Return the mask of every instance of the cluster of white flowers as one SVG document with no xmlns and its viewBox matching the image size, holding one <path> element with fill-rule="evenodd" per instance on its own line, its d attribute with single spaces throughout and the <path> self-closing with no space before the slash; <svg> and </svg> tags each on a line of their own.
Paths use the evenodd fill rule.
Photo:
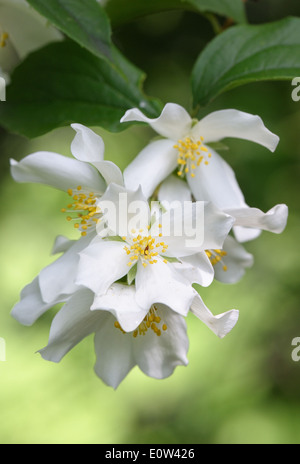
<svg viewBox="0 0 300 464">
<path fill-rule="evenodd" d="M 190 311 L 222 339 L 237 323 L 239 312 L 234 309 L 215 316 L 206 306 L 192 284 L 207 287 L 216 279 L 225 283 L 235 284 L 253 262 L 253 258 L 240 243 L 257 238 L 263 229 L 280 234 L 286 226 L 288 210 L 286 205 L 277 205 L 266 213 L 247 205 L 232 169 L 213 148 L 217 142 L 230 136 L 258 143 L 274 152 L 280 139 L 267 129 L 259 117 L 233 110 L 217 111 L 199 121 L 193 120 L 182 106 L 169 102 L 157 119 L 149 119 L 138 109 L 128 110 L 120 122 L 137 121 L 149 124 L 161 137 L 145 147 L 123 172 L 113 163 L 104 159 L 104 144 L 102 138 L 90 129 L 80 124 L 72 124 L 76 134 L 70 148 L 74 159 L 54 153 L 40 152 L 29 155 L 19 162 L 11 159 L 11 172 L 15 181 L 43 183 L 67 192 L 70 198 L 63 211 L 80 234 L 78 240 L 69 240 L 62 236 L 57 237 L 52 253 L 61 253 L 58 259 L 48 266 L 22 291 L 20 300 L 12 310 L 12 316 L 25 325 L 32 325 L 44 312 L 61 302 L 63 306 L 54 317 L 47 346 L 40 351 L 43 359 L 59 362 L 74 346 L 91 333 L 95 333 L 96 374 L 115 389 L 136 364 L 147 375 L 160 379 L 171 375 L 177 365 L 187 365 L 188 344 L 186 317 Z"/>
</svg>

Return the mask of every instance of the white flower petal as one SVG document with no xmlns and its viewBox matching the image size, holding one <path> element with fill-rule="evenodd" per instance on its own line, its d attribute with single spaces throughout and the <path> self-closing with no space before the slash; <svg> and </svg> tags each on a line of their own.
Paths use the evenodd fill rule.
<svg viewBox="0 0 300 464">
<path fill-rule="evenodd" d="M 102 219 L 102 223 L 107 225 L 110 232 L 110 235 L 124 237 L 131 236 L 132 229 L 141 229 L 148 232 L 148 225 L 150 221 L 150 209 L 149 204 L 140 186 L 136 191 L 128 190 L 121 186 L 114 184 L 110 184 L 102 198 L 97 202 L 97 206 L 101 209 L 103 215 Z M 96 231 L 99 231 L 98 226 Z"/>
<path fill-rule="evenodd" d="M 206 143 L 219 141 L 225 138 L 238 138 L 254 142 L 259 144 L 274 152 L 279 142 L 279 137 L 268 130 L 259 116 L 253 115 L 232 109 L 213 112 L 201 120 L 193 127 L 192 134 L 199 139 L 202 135 L 204 138 Z"/>
<path fill-rule="evenodd" d="M 215 278 L 219 281 L 228 284 L 233 284 L 238 282 L 242 278 L 245 273 L 246 269 L 251 267 L 254 261 L 253 256 L 249 253 L 233 238 L 229 236 L 225 241 L 223 249 L 227 254 L 223 256 L 221 261 L 214 266 L 215 272 Z"/>
<path fill-rule="evenodd" d="M 20 62 L 20 57 L 11 40 L 6 40 L 5 46 L 0 48 L 0 59 L 1 71 L 0 75 L 5 79 L 7 86 L 11 83 L 10 75 L 14 69 Z M 6 32 L 0 25 L 0 33 L 1 35 Z"/>
<path fill-rule="evenodd" d="M 74 157 L 80 161 L 87 162 L 93 164 L 104 160 L 104 156 L 105 146 L 102 137 L 97 134 L 93 131 L 87 127 L 81 124 L 72 124 L 71 127 L 77 132 L 72 142 L 71 147 L 71 151 Z"/>
<path fill-rule="evenodd" d="M 233 229 L 234 235 L 237 241 L 241 243 L 254 240 L 260 236 L 262 232 L 262 230 L 258 229 L 248 228 L 240 226 L 234 226 Z"/>
<path fill-rule="evenodd" d="M 180 259 L 181 263 L 178 264 L 174 263 L 174 267 L 179 271 L 177 272 L 183 273 L 184 277 L 192 284 L 196 283 L 204 287 L 209 286 L 212 282 L 214 278 L 214 270 L 212 265 L 210 261 L 205 252 L 194 254 Z"/>
<path fill-rule="evenodd" d="M 31 7 L 30 7 L 26 1 L 4 1 L 2 0 L 0 4 L 0 11 L 1 25 L 9 35 L 9 40 L 11 40 L 20 58 L 23 59 L 27 54 L 32 52 L 37 49 L 42 47 L 47 44 L 54 41 L 59 41 L 63 39 L 63 35 L 58 30 L 51 26 L 47 20 Z"/>
<path fill-rule="evenodd" d="M 184 108 L 177 104 L 171 103 L 167 103 L 159 117 L 155 119 L 151 119 L 145 116 L 140 110 L 136 108 L 128 110 L 122 118 L 120 122 L 128 122 L 133 121 L 144 122 L 148 124 L 159 134 L 174 141 L 176 141 L 187 134 L 190 131 L 192 120 L 190 116 Z"/>
<path fill-rule="evenodd" d="M 69 248 L 75 244 L 75 240 L 71 240 L 64 236 L 60 235 L 56 237 L 55 242 L 52 249 L 51 254 L 55 255 L 56 254 L 63 253 L 69 250 Z"/>
<path fill-rule="evenodd" d="M 187 180 L 196 200 L 209 201 L 213 202 L 218 207 L 222 210 L 237 208 L 243 208 L 247 206 L 242 192 L 236 179 L 235 174 L 231 167 L 224 160 L 218 153 L 210 149 L 211 157 L 208 165 L 202 164 L 194 170 L 195 177 L 187 176 Z"/>
<path fill-rule="evenodd" d="M 97 330 L 106 321 L 107 314 L 100 312 L 93 312 L 89 310 L 94 297 L 93 293 L 86 289 L 83 289 L 74 294 L 53 319 L 50 331 L 48 346 L 39 351 L 42 357 L 46 360 L 54 362 L 58 362 L 76 345 L 84 338 Z"/>
<path fill-rule="evenodd" d="M 61 256 L 55 261 L 42 270 L 39 275 L 39 283 L 43 300 L 48 303 L 58 299 L 61 299 L 73 293 L 78 290 L 78 286 L 76 285 L 75 280 L 77 273 L 79 261 L 79 252 L 88 245 L 92 237 L 87 236 L 73 242 L 75 243 Z"/>
<path fill-rule="evenodd" d="M 265 213 L 258 209 L 249 207 L 237 209 L 231 209 L 227 210 L 228 214 L 231 214 L 236 220 L 235 226 L 245 227 L 263 230 L 278 234 L 282 233 L 287 225 L 288 213 L 288 207 L 284 204 L 279 204 L 274 207 Z"/>
<path fill-rule="evenodd" d="M 108 160 L 105 160 L 101 162 L 94 163 L 94 165 L 98 170 L 104 179 L 107 185 L 111 184 L 109 183 L 114 183 L 120 185 L 124 185 L 123 176 L 123 175 L 120 169 L 117 165 L 112 162 Z"/>
<path fill-rule="evenodd" d="M 149 264 L 144 268 L 139 260 L 136 278 L 136 301 L 141 307 L 148 311 L 153 304 L 160 303 L 165 304 L 181 315 L 186 316 L 190 308 L 191 303 L 195 295 L 195 291 L 187 280 L 182 276 L 173 268 L 171 263 L 164 263 L 160 257 L 157 257 L 157 263 Z"/>
<path fill-rule="evenodd" d="M 96 294 L 91 310 L 105 310 L 111 312 L 119 322 L 124 331 L 131 332 L 137 328 L 148 312 L 147 310 L 143 310 L 137 303 L 135 298 L 136 294 L 135 286 L 131 286 L 115 283 L 110 287 L 105 295 L 97 296 Z"/>
<path fill-rule="evenodd" d="M 191 312 L 203 322 L 220 338 L 224 337 L 233 329 L 236 324 L 238 320 L 239 314 L 239 310 L 231 310 L 227 312 L 214 316 L 211 312 L 206 306 L 199 295 L 197 295 L 194 300 L 191 306 Z"/>
<path fill-rule="evenodd" d="M 45 303 L 42 298 L 38 280 L 38 276 L 22 290 L 21 295 L 20 301 L 14 306 L 11 312 L 11 316 L 23 325 L 28 326 L 32 325 L 36 320 L 48 310 L 57 304 L 63 301 L 62 299 L 55 300 L 48 303 Z"/>
<path fill-rule="evenodd" d="M 128 265 L 129 259 L 124 249 L 124 243 L 116 241 L 108 241 L 95 238 L 89 246 L 79 253 L 80 257 L 76 282 L 77 285 L 86 287 L 90 289 L 97 295 L 102 295 L 106 293 L 111 285 L 128 273 L 129 269 Z"/>
<path fill-rule="evenodd" d="M 124 181 L 127 188 L 131 190 L 135 190 L 140 186 L 141 186 L 145 196 L 149 198 L 161 182 L 173 172 L 177 165 L 177 152 L 174 148 L 174 143 L 169 140 L 159 140 L 153 142 L 146 146 L 126 168 L 124 171 Z"/>
<path fill-rule="evenodd" d="M 162 183 L 159 189 L 158 195 L 158 199 L 167 210 L 169 206 L 173 202 L 179 201 L 183 202 L 188 201 L 192 201 L 192 194 L 190 189 L 187 183 L 179 178 L 178 176 L 171 175 Z"/>
<path fill-rule="evenodd" d="M 167 324 L 167 331 L 162 331 L 161 336 L 157 336 L 152 330 L 148 330 L 145 336 L 138 336 L 133 341 L 133 351 L 136 362 L 141 370 L 148 376 L 158 379 L 162 379 L 171 375 L 176 367 L 180 365 L 186 366 L 188 363 L 187 355 L 189 344 L 186 329 L 186 324 L 184 318 L 167 307 L 161 305 L 157 305 L 159 315 L 162 319 L 162 323 Z"/>
<path fill-rule="evenodd" d="M 55 153 L 47 152 L 37 152 L 26 157 L 19 162 L 11 159 L 11 174 L 15 181 L 23 183 L 25 182 L 46 184 L 58 189 L 66 191 L 69 189 L 76 189 L 79 185 L 89 191 L 94 191 L 99 193 L 103 193 L 106 187 L 105 183 L 96 170 L 91 166 L 85 163 Z"/>
<path fill-rule="evenodd" d="M 136 363 L 133 354 L 132 342 L 135 341 L 131 334 L 124 334 L 119 330 L 114 327 L 114 317 L 108 313 L 109 316 L 97 331 L 95 337 L 95 350 L 97 358 L 94 369 L 96 374 L 108 385 L 116 389 L 120 383 L 126 376 Z M 93 311 L 93 313 L 100 313 L 97 311 Z"/>
<path fill-rule="evenodd" d="M 71 127 L 76 131 L 76 135 L 73 140 L 71 146 L 71 151 L 74 157 L 80 161 L 93 164 L 98 170 L 108 185 L 112 182 L 122 185 L 123 183 L 123 178 L 121 170 L 111 161 L 104 161 L 105 146 L 102 137 L 97 134 L 93 131 L 85 126 L 80 124 L 72 124 Z"/>
<path fill-rule="evenodd" d="M 211 202 L 194 202 L 190 203 L 180 204 L 171 211 L 164 213 L 152 227 L 150 231 L 151 235 L 158 236 L 158 232 L 162 233 L 161 240 L 168 246 L 165 256 L 179 258 L 192 255 L 206 250 L 212 248 L 222 248 L 224 241 L 231 229 L 234 223 L 234 218 L 215 207 Z M 159 222 L 163 226 L 159 229 Z"/>
</svg>

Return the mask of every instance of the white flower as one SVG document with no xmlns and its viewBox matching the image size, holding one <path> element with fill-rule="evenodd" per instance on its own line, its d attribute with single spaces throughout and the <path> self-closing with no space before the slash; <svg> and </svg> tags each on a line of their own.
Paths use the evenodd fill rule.
<svg viewBox="0 0 300 464">
<path fill-rule="evenodd" d="M 130 191 L 111 183 L 102 199 L 98 203 L 99 209 L 104 209 L 103 205 L 109 202 L 117 207 L 117 215 L 119 216 L 118 205 L 123 215 L 127 215 L 126 222 L 129 226 L 132 222 L 132 217 L 127 211 L 123 211 L 123 206 L 120 202 L 120 194 L 128 194 L 128 204 L 135 204 L 144 205 L 148 211 L 134 228 L 127 228 L 127 234 L 121 240 L 105 240 L 100 236 L 95 237 L 88 246 L 79 253 L 80 257 L 76 284 L 89 288 L 98 296 L 105 294 L 113 283 L 125 277 L 132 270 L 135 281 L 137 304 L 146 311 L 155 303 L 164 304 L 183 315 L 187 315 L 196 292 L 191 285 L 196 282 L 206 286 L 212 282 L 214 273 L 210 262 L 205 253 L 205 249 L 216 248 L 222 248 L 224 241 L 232 227 L 234 221 L 232 217 L 220 211 L 210 203 L 204 203 L 203 208 L 199 213 L 195 202 L 186 217 L 181 214 L 167 215 L 167 226 L 170 219 L 171 226 L 165 228 L 164 215 L 154 220 L 147 201 L 140 188 L 135 192 Z M 203 233 L 187 246 L 188 237 L 183 222 L 188 218 L 193 223 L 203 227 Z M 197 267 L 184 262 L 185 257 L 198 253 Z M 182 261 L 182 266 L 169 260 Z M 172 231 L 180 231 L 180 235 L 176 235 Z M 117 230 L 114 235 L 121 235 Z M 168 235 L 163 233 L 167 229 Z"/>
<path fill-rule="evenodd" d="M 246 251 L 233 237 L 229 236 L 225 239 L 222 249 L 210 249 L 204 250 L 214 268 L 214 275 L 215 279 L 228 284 L 236 283 L 241 279 L 244 274 L 246 269 L 252 266 L 254 261 L 253 256 Z M 179 201 L 183 203 L 186 201 L 192 201 L 192 195 L 187 183 L 172 174 L 162 184 L 158 192 L 158 199 L 163 207 L 166 209 L 175 202 Z M 183 259 L 184 262 L 197 268 L 200 256 L 199 255 L 190 256 Z"/>
<path fill-rule="evenodd" d="M 38 49 L 51 42 L 62 40 L 62 34 L 56 29 L 48 24 L 47 20 L 40 15 L 24 0 L 0 0 L 0 67 L 3 73 L 10 73 L 16 65 L 30 53 Z M 7 78 L 7 74 L 4 76 Z"/>
<path fill-rule="evenodd" d="M 95 373 L 107 384 L 116 388 L 136 364 L 147 375 L 157 379 L 162 379 L 170 376 L 178 365 L 188 365 L 187 353 L 189 345 L 186 329 L 185 319 L 165 305 L 159 304 L 152 305 L 148 312 L 137 306 L 134 287 L 116 283 L 110 287 L 107 293 L 101 297 L 95 297 L 93 292 L 87 289 L 81 289 L 71 297 L 53 319 L 49 338 L 48 345 L 40 351 L 43 358 L 53 362 L 59 362 L 77 343 L 90 334 L 95 333 L 95 348 L 96 356 Z M 197 294 L 191 305 L 191 311 L 202 321 L 218 336 L 222 338 L 232 330 L 238 319 L 238 311 L 232 310 L 214 317 Z"/>
<path fill-rule="evenodd" d="M 125 185 L 129 188 L 135 188 L 140 184 L 146 196 L 150 197 L 158 186 L 175 170 L 181 178 L 185 178 L 195 199 L 199 201 L 211 201 L 219 208 L 237 219 L 234 229 L 238 241 L 246 241 L 256 237 L 262 229 L 277 233 L 281 233 L 286 226 L 288 210 L 286 205 L 277 205 L 265 214 L 256 208 L 250 208 L 246 203 L 233 171 L 226 161 L 215 151 L 209 147 L 210 143 L 218 142 L 228 137 L 239 138 L 257 143 L 274 152 L 280 139 L 265 127 L 260 117 L 231 109 L 214 112 L 199 121 L 193 120 L 183 107 L 169 102 L 157 119 L 148 119 L 138 108 L 128 110 L 120 122 L 138 121 L 147 123 L 160 135 L 165 138 L 149 144 L 124 171 Z"/>
<path fill-rule="evenodd" d="M 223 283 L 232 284 L 237 283 L 242 278 L 245 273 L 246 269 L 252 267 L 254 260 L 253 255 L 247 252 L 243 246 L 232 237 L 228 236 L 225 241 L 222 249 L 211 249 L 206 251 L 206 253 L 214 267 L 215 275 L 215 279 Z"/>
<path fill-rule="evenodd" d="M 58 236 L 53 249 L 53 253 L 64 253 L 57 260 L 42 270 L 38 276 L 21 292 L 21 301 L 13 308 L 13 316 L 25 324 L 30 325 L 45 311 L 57 303 L 64 301 L 70 295 L 77 291 L 78 287 L 75 282 L 79 258 L 79 254 L 97 234 L 96 225 L 102 216 L 96 204 L 97 200 L 102 196 L 111 181 L 123 184 L 122 174 L 119 168 L 111 162 L 104 160 L 104 144 L 102 138 L 89 129 L 79 124 L 72 124 L 72 128 L 77 132 L 71 146 L 71 152 L 76 159 L 49 152 L 39 152 L 31 154 L 19 162 L 11 159 L 11 172 L 14 179 L 18 182 L 29 182 L 46 184 L 69 193 L 70 197 L 69 204 L 61 210 L 67 214 L 67 220 L 74 223 L 74 227 L 82 232 L 79 240 L 72 241 Z"/>
</svg>

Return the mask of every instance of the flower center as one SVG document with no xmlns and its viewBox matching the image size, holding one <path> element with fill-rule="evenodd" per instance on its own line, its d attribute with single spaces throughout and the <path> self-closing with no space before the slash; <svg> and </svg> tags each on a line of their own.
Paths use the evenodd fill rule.
<svg viewBox="0 0 300 464">
<path fill-rule="evenodd" d="M 150 235 L 145 236 L 141 235 L 144 230 L 140 229 L 138 234 L 133 228 L 132 234 L 137 234 L 132 240 L 132 244 L 124 247 L 124 249 L 129 257 L 130 255 L 130 261 L 128 262 L 128 266 L 132 266 L 140 258 L 144 267 L 145 267 L 149 264 L 153 264 L 157 263 L 157 256 L 167 251 L 168 246 L 163 242 L 156 241 L 156 238 L 154 238 Z M 167 260 L 162 260 L 167 264 Z M 123 237 L 123 240 L 126 240 L 126 237 Z M 159 236 L 163 236 L 160 233 Z"/>
<path fill-rule="evenodd" d="M 135 338 L 139 335 L 145 335 L 149 328 L 151 330 L 158 336 L 161 336 L 162 332 L 167 330 L 167 324 L 163 323 L 161 318 L 158 314 L 158 309 L 154 304 L 150 310 L 136 330 L 133 331 L 133 337 Z M 115 328 L 119 329 L 123 334 L 127 333 L 123 330 L 118 321 L 114 323 Z"/>
<path fill-rule="evenodd" d="M 76 190 L 69 189 L 68 194 L 72 197 L 73 201 L 72 203 L 68 204 L 66 208 L 60 209 L 64 213 L 76 213 L 75 216 L 67 216 L 67 221 L 76 221 L 73 228 L 81 230 L 81 236 L 86 236 L 88 229 L 96 225 L 100 220 L 101 209 L 96 205 L 97 199 L 96 195 L 92 192 L 83 191 L 81 186 L 78 186 Z"/>
<path fill-rule="evenodd" d="M 7 42 L 8 38 L 9 40 L 9 34 L 5 31 L 0 34 L 0 48 L 4 48 L 6 46 Z"/>
<path fill-rule="evenodd" d="M 228 267 L 222 262 L 222 258 L 226 256 L 227 256 L 227 252 L 222 250 L 217 249 L 215 250 L 206 250 L 206 253 L 211 262 L 212 265 L 214 266 L 221 262 L 223 270 L 224 271 L 226 272 L 228 269 Z"/>
<path fill-rule="evenodd" d="M 184 140 L 178 140 L 178 141 L 174 148 L 178 150 L 178 161 L 179 169 L 177 173 L 180 176 L 190 173 L 191 177 L 196 177 L 194 172 L 197 167 L 199 167 L 202 162 L 206 165 L 210 164 L 208 160 L 213 156 L 209 153 L 208 148 L 203 145 L 204 138 L 202 137 L 197 141 L 191 140 L 193 139 L 187 136 Z"/>
</svg>

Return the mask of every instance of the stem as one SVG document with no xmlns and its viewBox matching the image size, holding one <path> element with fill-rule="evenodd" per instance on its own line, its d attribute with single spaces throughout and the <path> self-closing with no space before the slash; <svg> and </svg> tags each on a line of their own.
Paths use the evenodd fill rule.
<svg viewBox="0 0 300 464">
<path fill-rule="evenodd" d="M 203 16 L 211 23 L 214 33 L 217 35 L 221 34 L 223 31 L 223 29 L 217 18 L 214 14 L 210 13 L 202 13 Z"/>
</svg>

